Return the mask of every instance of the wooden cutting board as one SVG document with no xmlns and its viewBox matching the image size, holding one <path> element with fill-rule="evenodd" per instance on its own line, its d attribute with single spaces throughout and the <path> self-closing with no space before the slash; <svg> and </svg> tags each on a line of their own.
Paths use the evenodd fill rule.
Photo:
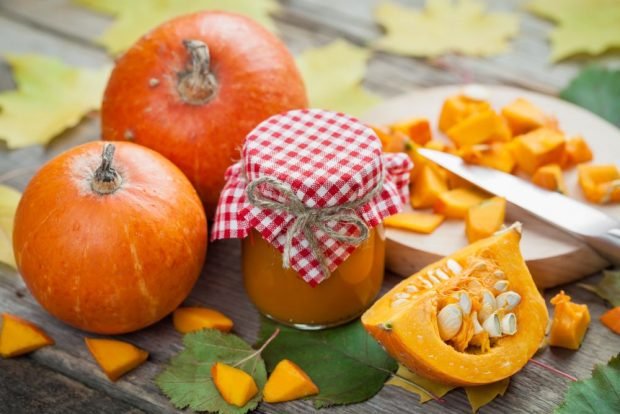
<svg viewBox="0 0 620 414">
<path fill-rule="evenodd" d="M 542 222 L 513 206 L 508 206 L 506 223 L 519 220 L 523 223 L 524 231 L 521 247 L 522 252 L 539 287 L 549 287 L 569 282 L 597 272 L 609 264 L 581 242 Z M 592 113 L 560 99 L 510 87 L 496 86 L 485 86 L 489 93 L 489 100 L 497 110 L 518 97 L 525 98 L 557 118 L 560 126 L 568 136 L 581 134 L 593 149 L 595 163 L 620 163 L 620 130 Z M 386 257 L 388 268 L 401 275 L 408 276 L 423 267 L 465 246 L 467 242 L 464 231 L 464 222 L 460 220 L 447 220 L 430 236 L 394 229 L 386 229 L 387 244 Z M 363 120 L 375 124 L 385 124 L 413 117 L 427 117 L 431 122 L 435 139 L 449 141 L 438 129 L 437 122 L 442 105 L 446 98 L 462 91 L 462 86 L 445 86 L 414 91 L 387 101 L 367 113 Z M 564 173 L 570 196 L 585 202 L 578 185 L 576 168 Z M 620 220 L 620 204 L 595 207 Z"/>
</svg>

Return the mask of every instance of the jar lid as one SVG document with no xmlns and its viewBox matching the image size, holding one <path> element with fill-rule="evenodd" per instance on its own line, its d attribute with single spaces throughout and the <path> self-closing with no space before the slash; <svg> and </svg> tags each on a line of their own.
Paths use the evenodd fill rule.
<svg viewBox="0 0 620 414">
<path fill-rule="evenodd" d="M 368 229 L 378 225 L 385 217 L 399 212 L 408 198 L 409 172 L 413 164 L 405 153 L 384 154 L 379 140 L 373 131 L 356 119 L 344 114 L 315 109 L 292 110 L 272 117 L 259 124 L 246 138 L 240 161 L 229 168 L 226 174 L 226 184 L 221 194 L 212 232 L 212 239 L 247 237 L 252 227 L 283 254 L 283 266 L 295 269 L 305 281 L 314 286 L 327 278 L 330 272 L 343 262 L 368 235 Z"/>
</svg>

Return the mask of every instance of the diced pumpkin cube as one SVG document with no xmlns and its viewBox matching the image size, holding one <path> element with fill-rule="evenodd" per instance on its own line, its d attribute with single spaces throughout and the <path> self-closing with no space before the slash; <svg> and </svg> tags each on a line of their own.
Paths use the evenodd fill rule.
<svg viewBox="0 0 620 414">
<path fill-rule="evenodd" d="M 608 328 L 614 332 L 620 335 L 620 305 L 609 310 L 603 314 L 600 318 L 601 322 Z"/>
<path fill-rule="evenodd" d="M 414 208 L 425 208 L 433 206 L 440 194 L 448 190 L 446 179 L 437 169 L 437 167 L 431 166 L 429 162 L 421 167 L 420 171 L 413 182 L 413 188 L 411 194 L 411 203 Z"/>
<path fill-rule="evenodd" d="M 382 144 L 382 146 L 384 149 L 393 138 L 390 128 L 386 126 L 378 125 L 368 125 L 378 137 Z"/>
<path fill-rule="evenodd" d="M 561 167 L 557 164 L 550 164 L 541 167 L 536 170 L 532 177 L 532 182 L 541 187 L 549 190 L 559 192 L 563 194 L 567 194 L 567 191 Z"/>
<path fill-rule="evenodd" d="M 258 392 L 258 388 L 252 376 L 240 369 L 218 362 L 213 365 L 211 369 L 211 374 L 214 384 L 222 397 L 227 403 L 240 407 L 245 406 L 249 400 L 253 398 Z"/>
<path fill-rule="evenodd" d="M 2 326 L 0 330 L 0 355 L 4 358 L 14 357 L 29 353 L 45 346 L 54 344 L 54 340 L 50 337 L 38 326 L 30 322 L 16 316 L 6 313 L 2 313 Z"/>
<path fill-rule="evenodd" d="M 458 123 L 469 117 L 472 114 L 490 109 L 491 107 L 489 103 L 485 101 L 481 101 L 470 99 L 463 95 L 457 95 L 448 98 L 444 103 L 441 110 L 439 122 L 439 129 L 445 133 L 451 128 Z"/>
<path fill-rule="evenodd" d="M 506 141 L 510 140 L 512 136 L 504 119 L 499 116 L 494 110 L 490 109 L 475 113 L 450 128 L 446 133 L 451 140 L 459 147 L 470 146 L 493 141 Z"/>
<path fill-rule="evenodd" d="M 575 350 L 579 348 L 582 342 L 590 322 L 590 314 L 587 305 L 572 303 L 570 297 L 562 291 L 550 300 L 555 309 L 549 337 L 549 345 L 556 346 Z"/>
<path fill-rule="evenodd" d="M 182 333 L 187 333 L 209 328 L 219 330 L 225 332 L 229 332 L 233 326 L 233 321 L 229 318 L 218 311 L 213 309 L 201 307 L 182 307 L 174 311 L 173 316 L 173 323 L 176 330 Z"/>
<path fill-rule="evenodd" d="M 508 173 L 512 172 L 516 162 L 508 144 L 502 143 L 492 143 L 490 144 L 484 144 L 465 147 L 459 150 L 459 154 L 463 159 L 467 163 L 489 167 Z"/>
<path fill-rule="evenodd" d="M 451 190 L 459 188 L 468 188 L 473 187 L 473 184 L 466 180 L 456 174 L 452 173 L 448 171 L 447 177 L 447 181 L 449 189 Z"/>
<path fill-rule="evenodd" d="M 493 197 L 469 208 L 466 217 L 466 235 L 470 243 L 484 238 L 489 237 L 499 230 L 500 230 L 504 222 L 506 207 L 506 200 L 501 197 Z"/>
<path fill-rule="evenodd" d="M 393 131 L 388 127 L 382 126 L 370 125 L 370 127 L 375 133 L 381 142 L 382 143 L 383 151 L 392 153 L 395 152 L 405 152 L 409 149 L 410 145 L 410 138 L 405 134 L 399 131 Z"/>
<path fill-rule="evenodd" d="M 606 165 L 593 165 L 583 164 L 578 166 L 578 180 L 581 188 L 586 198 L 593 203 L 603 203 L 620 201 L 620 171 L 618 167 L 610 164 Z"/>
<path fill-rule="evenodd" d="M 390 125 L 391 131 L 398 131 L 406 135 L 414 142 L 420 145 L 424 145 L 432 139 L 432 134 L 429 121 L 425 118 L 414 118 L 396 123 Z"/>
<path fill-rule="evenodd" d="M 384 218 L 384 225 L 387 227 L 402 229 L 425 234 L 430 234 L 443 222 L 444 217 L 440 215 L 427 213 L 415 212 L 403 212 Z"/>
<path fill-rule="evenodd" d="M 85 342 L 89 350 L 98 364 L 110 380 L 115 381 L 123 375 L 141 365 L 148 357 L 149 353 L 133 345 L 119 340 L 105 339 L 85 338 Z"/>
<path fill-rule="evenodd" d="M 592 151 L 586 141 L 581 136 L 577 136 L 570 139 L 566 142 L 564 159 L 563 157 L 562 162 L 562 167 L 565 168 L 575 165 L 591 161 L 593 157 Z"/>
<path fill-rule="evenodd" d="M 501 110 L 501 114 L 506 120 L 513 135 L 521 135 L 544 126 L 548 126 L 548 117 L 543 111 L 524 98 L 518 98 L 506 106 Z"/>
<path fill-rule="evenodd" d="M 435 212 L 449 218 L 465 218 L 469 208 L 478 204 L 489 197 L 486 194 L 475 188 L 458 188 L 456 189 L 441 193 L 434 205 Z"/>
<path fill-rule="evenodd" d="M 563 134 L 553 129 L 547 128 L 540 128 L 533 131 L 515 138 L 511 143 L 510 147 L 516 160 L 517 166 L 527 173 L 532 174 L 541 166 L 554 163 L 558 164 L 562 161 L 565 145 L 565 140 Z"/>
<path fill-rule="evenodd" d="M 441 141 L 435 140 L 431 140 L 424 144 L 425 148 L 443 152 L 448 152 L 450 148 L 447 144 Z"/>
<path fill-rule="evenodd" d="M 278 363 L 269 378 L 263 390 L 264 401 L 268 403 L 273 403 L 290 401 L 306 397 L 312 395 L 318 394 L 319 389 L 304 371 L 290 360 L 284 359 Z"/>
</svg>

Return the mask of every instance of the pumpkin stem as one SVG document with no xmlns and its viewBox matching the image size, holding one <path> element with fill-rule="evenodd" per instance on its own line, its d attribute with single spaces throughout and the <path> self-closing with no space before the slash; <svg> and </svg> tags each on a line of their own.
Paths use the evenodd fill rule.
<svg viewBox="0 0 620 414">
<path fill-rule="evenodd" d="M 112 167 L 113 158 L 115 150 L 115 146 L 112 144 L 105 144 L 102 153 L 102 162 L 95 172 L 91 184 L 91 188 L 97 193 L 101 195 L 111 194 L 121 187 L 122 178 L 118 172 Z"/>
<path fill-rule="evenodd" d="M 183 101 L 192 105 L 201 105 L 206 103 L 212 99 L 216 94 L 218 86 L 216 78 L 211 72 L 210 67 L 211 60 L 208 46 L 203 42 L 199 40 L 183 40 L 183 44 L 191 58 L 191 69 L 180 73 L 178 82 L 177 89 Z"/>
</svg>

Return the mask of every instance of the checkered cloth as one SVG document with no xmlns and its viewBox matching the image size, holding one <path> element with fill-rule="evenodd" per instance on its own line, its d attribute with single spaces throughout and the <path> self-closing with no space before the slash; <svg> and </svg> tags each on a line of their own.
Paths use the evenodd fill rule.
<svg viewBox="0 0 620 414">
<path fill-rule="evenodd" d="M 292 111 L 271 117 L 260 124 L 246 137 L 240 161 L 229 168 L 226 173 L 227 182 L 221 194 L 212 232 L 212 240 L 227 238 L 245 238 L 254 227 L 269 243 L 283 253 L 287 232 L 299 217 L 287 211 L 256 207 L 248 202 L 247 191 L 248 182 L 269 177 L 292 191 L 288 197 L 268 182 L 256 187 L 261 198 L 290 206 L 291 193 L 307 208 L 333 210 L 344 204 L 355 206 L 345 209 L 361 218 L 369 229 L 382 222 L 383 218 L 399 212 L 408 197 L 409 172 L 413 164 L 405 153 L 383 154 L 381 144 L 374 132 L 356 119 L 344 114 L 315 109 Z M 293 236 L 289 255 L 291 267 L 312 287 L 329 277 L 322 269 L 332 271 L 354 251 L 356 246 L 329 236 L 317 226 L 311 228 L 324 257 L 316 257 L 302 231 Z M 346 237 L 359 235 L 360 230 L 350 222 L 336 222 L 332 220 L 323 224 Z M 371 191 L 378 191 L 368 202 L 356 206 L 356 200 L 362 201 Z"/>
</svg>

